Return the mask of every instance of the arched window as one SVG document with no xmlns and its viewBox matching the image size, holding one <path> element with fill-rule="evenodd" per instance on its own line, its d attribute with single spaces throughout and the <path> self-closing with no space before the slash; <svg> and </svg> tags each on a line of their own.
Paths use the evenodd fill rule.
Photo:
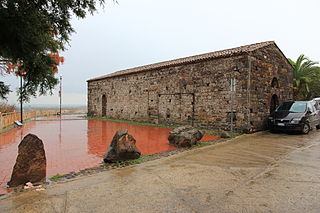
<svg viewBox="0 0 320 213">
<path fill-rule="evenodd" d="M 271 85 L 272 88 L 279 88 L 279 85 L 278 80 L 275 76 L 272 80 Z"/>
</svg>

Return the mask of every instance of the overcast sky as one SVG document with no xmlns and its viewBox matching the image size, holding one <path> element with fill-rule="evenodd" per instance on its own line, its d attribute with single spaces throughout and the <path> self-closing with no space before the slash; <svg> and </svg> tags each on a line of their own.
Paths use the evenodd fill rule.
<svg viewBox="0 0 320 213">
<path fill-rule="evenodd" d="M 320 61 L 320 22 L 319 16 L 320 0 L 270 0 L 266 1 L 250 0 L 226 0 L 222 1 L 206 0 L 118 0 L 120 4 L 115 4 L 110 0 L 108 4 L 93 15 L 81 20 L 73 19 L 72 24 L 77 32 L 71 36 L 71 41 L 67 51 L 61 53 L 65 58 L 65 63 L 60 68 L 60 73 L 63 77 L 63 104 L 86 104 L 87 85 L 86 80 L 120 70 L 167 60 L 183 57 L 270 40 L 274 40 L 287 57 L 296 59 L 300 54 L 304 54 L 314 61 Z M 54 95 L 32 99 L 31 104 L 59 104 L 56 90 Z M 7 77 L 3 80 L 12 85 L 12 90 L 18 86 L 19 81 L 15 76 Z M 15 92 L 9 96 L 9 103 L 16 103 Z"/>
</svg>

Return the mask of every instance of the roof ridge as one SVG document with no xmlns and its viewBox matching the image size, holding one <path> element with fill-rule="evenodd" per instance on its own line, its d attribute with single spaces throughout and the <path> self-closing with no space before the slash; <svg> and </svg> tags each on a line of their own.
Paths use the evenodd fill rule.
<svg viewBox="0 0 320 213">
<path fill-rule="evenodd" d="M 170 60 L 162 62 L 159 62 L 151 64 L 126 69 L 118 71 L 102 76 L 88 80 L 88 82 L 91 81 L 99 80 L 107 78 L 112 77 L 129 74 L 150 70 L 162 68 L 170 66 L 178 65 L 186 63 L 189 63 L 201 60 L 207 60 L 205 59 L 224 57 L 229 56 L 238 55 L 242 53 L 246 53 L 251 52 L 271 44 L 275 44 L 275 42 L 273 41 L 266 41 L 264 42 L 256 43 L 227 49 L 201 54 Z"/>
</svg>

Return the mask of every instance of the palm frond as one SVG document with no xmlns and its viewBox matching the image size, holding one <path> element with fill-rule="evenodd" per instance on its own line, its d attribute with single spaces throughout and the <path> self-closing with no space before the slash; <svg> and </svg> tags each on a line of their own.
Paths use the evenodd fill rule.
<svg viewBox="0 0 320 213">
<path fill-rule="evenodd" d="M 319 63 L 311 60 L 303 54 L 302 54 L 296 59 L 298 60 L 294 61 L 290 59 L 288 59 L 289 63 L 293 66 L 293 76 L 294 80 L 293 85 L 294 83 L 294 89 L 295 93 L 297 96 L 306 98 L 312 95 L 311 94 L 311 93 L 309 85 L 314 81 L 320 79 L 320 67 L 316 65 L 320 64 Z"/>
</svg>

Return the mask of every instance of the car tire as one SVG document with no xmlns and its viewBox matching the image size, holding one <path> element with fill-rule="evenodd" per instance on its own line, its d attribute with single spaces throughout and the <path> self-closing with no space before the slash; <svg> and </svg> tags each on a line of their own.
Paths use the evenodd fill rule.
<svg viewBox="0 0 320 213">
<path fill-rule="evenodd" d="M 270 129 L 270 132 L 273 133 L 278 133 L 278 130 L 274 129 Z"/>
<path fill-rule="evenodd" d="M 310 125 L 308 123 L 304 123 L 302 127 L 302 131 L 301 129 L 302 134 L 308 134 L 310 130 Z"/>
<path fill-rule="evenodd" d="M 317 131 L 318 130 L 320 129 L 320 125 L 319 123 L 316 127 Z"/>
</svg>

